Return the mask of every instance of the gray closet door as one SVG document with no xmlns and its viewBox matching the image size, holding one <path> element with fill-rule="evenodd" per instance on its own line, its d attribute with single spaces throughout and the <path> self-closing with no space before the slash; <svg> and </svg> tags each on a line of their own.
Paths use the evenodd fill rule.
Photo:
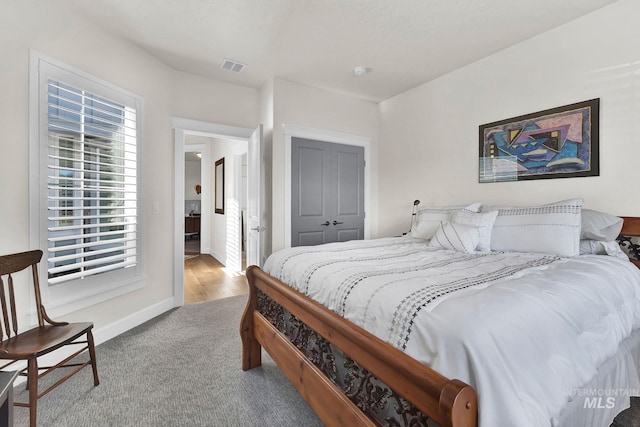
<svg viewBox="0 0 640 427">
<path fill-rule="evenodd" d="M 344 241 L 364 238 L 364 148 L 360 147 L 292 137 L 292 219 L 292 246 L 313 245 L 338 241 Z"/>
</svg>

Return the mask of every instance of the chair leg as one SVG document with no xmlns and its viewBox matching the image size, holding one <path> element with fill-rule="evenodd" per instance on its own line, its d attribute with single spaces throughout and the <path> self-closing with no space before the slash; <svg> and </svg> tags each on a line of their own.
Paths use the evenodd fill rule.
<svg viewBox="0 0 640 427">
<path fill-rule="evenodd" d="M 30 425 L 30 427 L 36 427 L 37 402 L 38 398 L 38 365 L 37 358 L 28 359 L 27 383 L 29 394 Z"/>
<path fill-rule="evenodd" d="M 92 368 L 93 372 L 94 382 L 94 386 L 98 386 L 100 384 L 98 374 L 96 359 L 95 348 L 93 336 L 90 330 L 87 333 L 87 338 Z"/>
</svg>

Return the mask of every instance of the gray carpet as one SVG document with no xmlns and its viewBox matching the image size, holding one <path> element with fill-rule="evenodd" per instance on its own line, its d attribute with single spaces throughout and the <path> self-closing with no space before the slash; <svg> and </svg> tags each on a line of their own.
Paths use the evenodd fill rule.
<svg viewBox="0 0 640 427">
<path fill-rule="evenodd" d="M 239 335 L 239 322 L 247 297 L 239 296 L 211 302 L 192 304 L 173 310 L 97 347 L 98 366 L 101 384 L 94 388 L 90 369 L 86 369 L 41 399 L 38 408 L 38 426 L 195 426 L 322 426 L 321 422 L 269 357 L 263 351 L 263 366 L 246 372 L 241 371 L 241 345 Z M 14 408 L 15 426 L 28 426 L 28 409 Z M 26 393 L 21 385 L 16 391 L 15 400 L 26 401 Z M 53 382 L 54 378 L 45 377 L 41 386 Z"/>
<path fill-rule="evenodd" d="M 631 397 L 631 407 L 617 415 L 612 424 L 611 427 L 640 427 L 640 397 Z"/>
</svg>

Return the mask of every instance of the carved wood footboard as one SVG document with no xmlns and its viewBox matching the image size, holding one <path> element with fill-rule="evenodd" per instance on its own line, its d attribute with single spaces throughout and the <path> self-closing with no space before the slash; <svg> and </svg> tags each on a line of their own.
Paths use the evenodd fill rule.
<svg viewBox="0 0 640 427">
<path fill-rule="evenodd" d="M 477 426 L 477 396 L 472 387 L 458 380 L 450 380 L 300 293 L 252 265 L 246 272 L 250 287 L 249 300 L 242 319 L 240 329 L 243 346 L 243 370 L 248 370 L 261 365 L 261 348 L 264 347 L 288 378 L 326 426 L 374 426 L 379 424 L 364 413 L 356 403 L 277 328 L 258 308 L 259 292 L 263 294 L 329 342 L 432 420 L 441 426 L 450 427 Z"/>
</svg>

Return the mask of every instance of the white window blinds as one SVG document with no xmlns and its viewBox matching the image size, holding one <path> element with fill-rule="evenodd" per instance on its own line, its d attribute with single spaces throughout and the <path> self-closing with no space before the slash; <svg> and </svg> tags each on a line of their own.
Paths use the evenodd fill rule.
<svg viewBox="0 0 640 427">
<path fill-rule="evenodd" d="M 137 217 L 138 213 L 136 108 L 119 103 L 53 79 L 48 79 L 47 94 L 48 145 L 47 202 L 48 283 L 52 285 L 101 273 L 135 266 L 139 261 Z"/>
</svg>

